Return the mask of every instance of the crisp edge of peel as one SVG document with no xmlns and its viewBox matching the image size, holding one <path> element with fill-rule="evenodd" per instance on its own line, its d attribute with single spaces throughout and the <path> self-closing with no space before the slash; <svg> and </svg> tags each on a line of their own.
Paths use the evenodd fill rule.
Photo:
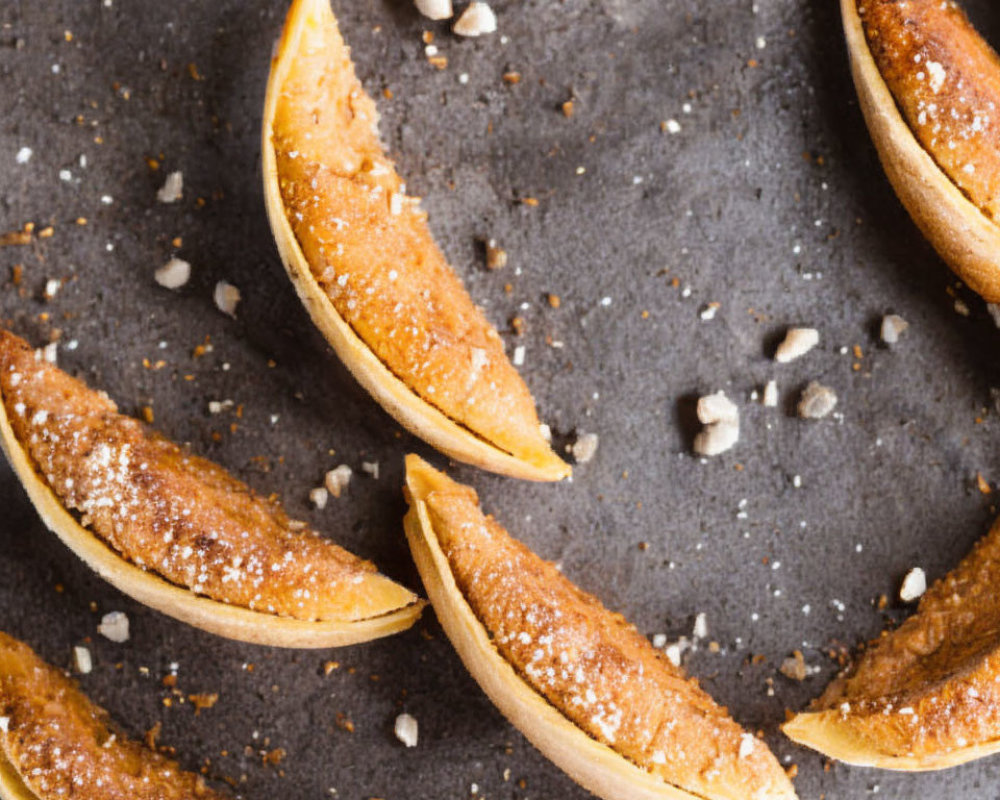
<svg viewBox="0 0 1000 800">
<path fill-rule="evenodd" d="M 45 525 L 71 550 L 102 578 L 130 597 L 171 617 L 216 635 L 256 644 L 293 648 L 324 648 L 348 645 L 383 637 L 409 628 L 421 614 L 426 601 L 420 600 L 382 615 L 356 620 L 299 620 L 228 604 L 197 594 L 138 567 L 126 560 L 80 524 L 63 505 L 44 479 L 39 475 L 14 433 L 0 391 L 0 446 Z"/>
<path fill-rule="evenodd" d="M 568 719 L 523 679 L 495 648 L 486 629 L 478 619 L 460 591 L 434 531 L 424 500 L 432 492 L 457 485 L 413 454 L 406 458 L 406 494 L 410 507 L 404 519 L 404 528 L 411 551 L 431 603 L 444 630 L 468 671 L 503 715 L 545 756 L 583 787 L 604 800 L 698 800 L 698 796 L 668 783 L 634 764 L 608 746 L 596 740 Z"/>
<path fill-rule="evenodd" d="M 850 713 L 845 717 L 838 708 L 821 711 L 798 713 L 782 726 L 782 730 L 792 741 L 812 749 L 826 756 L 850 765 L 911 772 L 940 770 L 956 766 L 1000 752 L 1000 740 L 974 744 L 940 753 L 928 754 L 923 756 L 897 755 L 883 751 L 868 737 L 862 736 L 850 725 Z"/>
<path fill-rule="evenodd" d="M 547 458 L 533 462 L 512 455 L 463 426 L 423 399 L 389 369 L 347 323 L 317 281 L 289 223 L 280 190 L 276 156 L 272 145 L 273 125 L 281 90 L 295 55 L 304 28 L 331 13 L 328 0 L 294 0 L 273 57 L 267 87 L 262 126 L 262 168 L 265 203 L 272 231 L 281 259 L 298 294 L 315 324 L 357 380 L 389 414 L 412 433 L 450 457 L 486 470 L 516 478 L 538 481 L 559 481 L 571 474 L 572 468 L 550 450 Z"/>
<path fill-rule="evenodd" d="M 974 290 L 989 302 L 1000 302 L 1000 227 L 965 195 L 922 146 L 903 117 L 871 54 L 854 0 L 841 0 L 841 12 L 853 78 L 862 111 L 885 172 L 897 195 L 918 227 L 946 263 Z"/>
</svg>

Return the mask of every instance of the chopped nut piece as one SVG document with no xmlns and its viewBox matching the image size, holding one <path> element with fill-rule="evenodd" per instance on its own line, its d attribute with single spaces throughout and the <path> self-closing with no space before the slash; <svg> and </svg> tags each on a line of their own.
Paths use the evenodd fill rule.
<svg viewBox="0 0 1000 800">
<path fill-rule="evenodd" d="M 497 28 L 497 18 L 488 3 L 477 0 L 469 5 L 454 24 L 453 31 L 460 36 L 471 37 L 477 37 L 481 35 L 495 32 Z"/>
<path fill-rule="evenodd" d="M 592 460 L 597 450 L 599 442 L 599 438 L 597 434 L 593 433 L 579 433 L 576 440 L 570 447 L 570 451 L 575 459 L 576 463 L 581 464 L 587 463 Z"/>
<path fill-rule="evenodd" d="M 416 9 L 424 16 L 432 20 L 441 20 L 450 19 L 453 15 L 453 8 L 451 0 L 415 0 Z"/>
<path fill-rule="evenodd" d="M 176 202 L 182 198 L 183 194 L 183 174 L 179 170 L 168 174 L 163 186 L 157 191 L 157 198 L 158 202 L 167 204 Z"/>
<path fill-rule="evenodd" d="M 698 639 L 702 639 L 708 637 L 707 615 L 703 612 L 701 612 L 696 615 L 692 633 L 693 638 Z"/>
<path fill-rule="evenodd" d="M 763 389 L 762 402 L 765 407 L 777 407 L 779 400 L 778 386 L 775 380 L 769 380 Z"/>
<path fill-rule="evenodd" d="M 811 381 L 804 390 L 797 407 L 798 415 L 804 419 L 820 419 L 826 417 L 836 407 L 838 399 L 836 393 L 830 388 L 815 381 Z"/>
<path fill-rule="evenodd" d="M 97 631 L 112 642 L 121 643 L 128 641 L 130 637 L 129 620 L 127 616 L 124 612 L 116 611 L 105 614 L 102 618 L 101 623 L 97 626 Z"/>
<path fill-rule="evenodd" d="M 925 592 L 927 588 L 926 575 L 923 569 L 919 567 L 915 567 L 909 571 L 902 581 L 899 596 L 901 601 L 908 603 L 912 602 L 920 598 Z"/>
<path fill-rule="evenodd" d="M 219 281 L 216 286 L 214 293 L 214 300 L 215 304 L 219 310 L 235 319 L 236 313 L 236 308 L 241 299 L 241 294 L 239 289 L 225 281 Z"/>
<path fill-rule="evenodd" d="M 880 335 L 882 341 L 887 344 L 894 344 L 898 342 L 901 334 L 909 328 L 909 323 L 904 319 L 897 315 L 892 314 L 884 317 L 881 324 Z"/>
<path fill-rule="evenodd" d="M 50 300 L 55 297 L 62 285 L 61 281 L 57 279 L 49 279 L 46 283 L 43 295 L 46 300 Z"/>
<path fill-rule="evenodd" d="M 379 480 L 379 462 L 362 462 L 361 470 L 376 480 Z"/>
<path fill-rule="evenodd" d="M 309 498 L 315 507 L 320 510 L 324 509 L 327 504 L 329 494 L 326 488 L 322 487 L 315 487 L 309 493 Z"/>
<path fill-rule="evenodd" d="M 73 649 L 73 660 L 74 670 L 80 674 L 89 674 L 92 670 L 92 659 L 91 654 L 88 648 L 83 646 L 75 646 Z"/>
<path fill-rule="evenodd" d="M 697 454 L 704 456 L 714 456 L 731 449 L 739 440 L 739 420 L 737 407 L 728 399 L 722 390 L 714 394 L 705 396 L 698 400 L 697 413 L 699 420 L 705 427 L 695 438 L 694 449 Z"/>
<path fill-rule="evenodd" d="M 404 744 L 408 748 L 416 747 L 418 743 L 418 722 L 412 715 L 405 713 L 398 715 L 395 721 L 394 732 L 398 740 Z"/>
<path fill-rule="evenodd" d="M 155 271 L 154 278 L 159 285 L 169 289 L 176 289 L 182 287 L 189 281 L 191 272 L 191 266 L 189 262 L 178 258 L 171 258 L 167 263 Z"/>
<path fill-rule="evenodd" d="M 343 464 L 327 472 L 324 479 L 324 484 L 329 493 L 336 498 L 339 498 L 350 482 L 353 472 L 349 466 Z"/>
<path fill-rule="evenodd" d="M 507 265 L 508 257 L 507 252 L 498 246 L 495 239 L 491 239 L 487 242 L 486 249 L 486 265 L 488 269 L 493 270 L 502 269 Z"/>
<path fill-rule="evenodd" d="M 784 676 L 792 680 L 799 681 L 805 680 L 808 675 L 807 667 L 803 655 L 800 650 L 795 650 L 791 656 L 784 659 L 779 670 Z"/>
<path fill-rule="evenodd" d="M 819 332 L 812 328 L 790 328 L 787 332 L 785 338 L 778 347 L 775 356 L 775 361 L 782 363 L 788 363 L 804 355 L 812 349 L 819 343 L 820 337 Z"/>
</svg>

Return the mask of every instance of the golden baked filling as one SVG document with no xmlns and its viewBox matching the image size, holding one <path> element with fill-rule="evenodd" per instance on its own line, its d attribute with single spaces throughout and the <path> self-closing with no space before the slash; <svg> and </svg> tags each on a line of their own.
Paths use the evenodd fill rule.
<svg viewBox="0 0 1000 800">
<path fill-rule="evenodd" d="M 376 572 L 377 568 L 288 518 L 278 503 L 259 496 L 216 464 L 192 455 L 118 411 L 111 400 L 46 362 L 26 342 L 7 331 L 0 331 L 0 394 L 14 436 L 45 484 L 53 491 L 65 508 L 77 514 L 81 523 L 128 561 L 198 594 L 236 606 L 302 620 L 357 620 L 385 614 L 416 602 L 417 598 L 408 590 Z"/>
<path fill-rule="evenodd" d="M 570 471 L 553 453 L 542 434 L 531 393 L 505 354 L 503 341 L 473 301 L 435 243 L 417 199 L 410 196 L 378 139 L 378 111 L 359 80 L 327 0 L 297 0 L 292 7 L 272 77 L 273 113 L 266 111 L 264 148 L 273 148 L 280 204 L 301 254 L 282 251 L 286 262 L 305 259 L 306 267 L 332 307 L 384 366 L 414 394 L 474 436 L 527 463 L 548 472 L 548 480 L 561 478 Z M 400 422 L 428 439 L 428 426 L 401 413 Z M 342 358 L 357 372 L 350 354 L 337 347 Z M 477 461 L 451 447 L 452 456 Z M 400 409 L 389 403 L 386 408 L 400 416 Z M 328 311 L 311 307 L 314 317 Z M 275 230 L 280 247 L 284 237 Z"/>
<path fill-rule="evenodd" d="M 475 492 L 436 473 L 432 480 L 438 485 L 419 498 L 461 595 L 485 629 L 500 656 L 513 666 L 519 676 L 581 730 L 668 784 L 704 798 L 794 798 L 794 792 L 785 773 L 765 743 L 745 731 L 693 680 L 688 678 L 619 614 L 608 611 L 599 600 L 576 587 L 555 567 L 512 538 L 492 517 L 483 515 Z M 407 468 L 430 471 L 413 457 Z"/>
<path fill-rule="evenodd" d="M 804 726 L 822 714 L 839 729 L 841 738 L 852 737 L 859 757 L 872 761 L 888 756 L 883 766 L 910 769 L 938 768 L 960 763 L 1000 748 L 1000 599 L 995 588 L 1000 584 L 1000 521 L 955 570 L 933 585 L 922 597 L 916 613 L 895 630 L 885 633 L 864 651 L 850 671 L 833 682 L 815 704 L 814 712 L 799 715 Z M 795 739 L 797 727 L 795 719 L 785 728 Z M 803 742 L 822 750 L 823 739 Z"/>
<path fill-rule="evenodd" d="M 855 0 L 869 48 L 880 73 L 914 135 L 954 183 L 989 217 L 1000 222 L 1000 57 L 974 29 L 962 9 L 952 0 Z"/>
<path fill-rule="evenodd" d="M 221 800 L 226 796 L 210 789 L 201 776 L 181 770 L 176 763 L 128 738 L 109 719 L 107 713 L 90 701 L 65 674 L 45 663 L 26 645 L 0 631 L 0 741 L 0 791 L 26 788 L 40 800 L 67 798 L 83 800 Z M 5 760 L 10 769 L 3 769 Z"/>
</svg>

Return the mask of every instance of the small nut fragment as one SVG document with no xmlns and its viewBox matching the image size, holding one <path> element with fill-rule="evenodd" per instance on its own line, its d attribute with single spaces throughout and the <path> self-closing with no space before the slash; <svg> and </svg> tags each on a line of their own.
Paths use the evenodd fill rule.
<svg viewBox="0 0 1000 800">
<path fill-rule="evenodd" d="M 597 450 L 599 442 L 599 438 L 597 434 L 593 433 L 581 433 L 578 434 L 576 441 L 570 447 L 570 451 L 577 463 L 582 464 L 587 463 L 592 460 Z"/>
<path fill-rule="evenodd" d="M 379 480 L 379 462 L 362 462 L 361 468 L 363 472 L 367 474 L 375 480 Z"/>
<path fill-rule="evenodd" d="M 92 670 L 92 659 L 91 654 L 88 648 L 83 646 L 75 646 L 73 649 L 73 660 L 74 670 L 80 674 L 89 674 Z"/>
<path fill-rule="evenodd" d="M 785 338 L 778 347 L 774 359 L 779 363 L 788 363 L 804 355 L 812 349 L 819 343 L 820 337 L 819 332 L 813 328 L 790 328 L 787 332 Z"/>
<path fill-rule="evenodd" d="M 488 269 L 495 270 L 504 268 L 507 264 L 508 256 L 506 251 L 498 246 L 496 240 L 491 238 L 486 245 L 486 265 Z"/>
<path fill-rule="evenodd" d="M 906 320 L 895 314 L 885 315 L 882 321 L 880 331 L 880 337 L 883 342 L 890 345 L 898 342 L 901 334 L 908 329 L 909 324 Z"/>
<path fill-rule="evenodd" d="M 182 198 L 183 188 L 183 174 L 179 170 L 168 174 L 163 186 L 157 193 L 157 198 L 158 202 L 167 204 L 176 202 Z"/>
<path fill-rule="evenodd" d="M 432 20 L 441 20 L 450 19 L 453 15 L 453 8 L 451 0 L 415 0 L 415 6 L 419 13 Z"/>
<path fill-rule="evenodd" d="M 469 37 L 477 37 L 481 35 L 495 32 L 497 28 L 497 18 L 488 3 L 477 0 L 470 4 L 460 16 L 453 27 L 453 31 L 460 36 Z"/>
<path fill-rule="evenodd" d="M 413 716 L 407 713 L 403 713 L 398 715 L 395 721 L 394 732 L 398 740 L 404 744 L 408 748 L 416 747 L 418 743 L 418 722 Z"/>
<path fill-rule="evenodd" d="M 219 281 L 216 286 L 213 297 L 215 304 L 220 311 L 234 318 L 236 317 L 236 308 L 241 299 L 241 294 L 239 289 L 225 281 Z"/>
<path fill-rule="evenodd" d="M 344 463 L 326 473 L 324 481 L 325 487 L 330 494 L 337 498 L 339 498 L 350 482 L 353 472 L 351 468 Z"/>
<path fill-rule="evenodd" d="M 899 596 L 901 601 L 908 603 L 912 602 L 920 598 L 925 592 L 927 588 L 926 575 L 923 569 L 919 567 L 915 567 L 908 572 L 901 585 Z"/>
<path fill-rule="evenodd" d="M 820 419 L 826 417 L 836 407 L 838 399 L 836 393 L 830 388 L 815 381 L 811 381 L 804 390 L 797 407 L 798 415 L 804 419 Z"/>
<path fill-rule="evenodd" d="M 779 400 L 778 386 L 775 380 L 769 380 L 764 388 L 762 398 L 762 404 L 766 407 L 777 407 Z"/>
<path fill-rule="evenodd" d="M 155 271 L 154 276 L 156 283 L 168 289 L 177 289 L 183 286 L 189 281 L 191 272 L 191 266 L 189 262 L 178 258 L 171 258 L 168 262 Z"/>
<path fill-rule="evenodd" d="M 704 456 L 714 456 L 731 449 L 739 440 L 739 419 L 737 407 L 728 399 L 722 390 L 714 394 L 701 397 L 697 405 L 697 415 L 699 420 L 705 427 L 695 438 L 694 449 L 697 454 Z"/>
<path fill-rule="evenodd" d="M 325 508 L 327 504 L 329 494 L 326 488 L 322 487 L 316 487 L 309 491 L 309 499 L 317 509 L 321 510 Z"/>
<path fill-rule="evenodd" d="M 123 612 L 117 611 L 113 611 L 103 615 L 101 622 L 97 627 L 97 631 L 112 642 L 123 643 L 129 640 L 130 636 L 130 628 L 128 616 Z"/>
</svg>

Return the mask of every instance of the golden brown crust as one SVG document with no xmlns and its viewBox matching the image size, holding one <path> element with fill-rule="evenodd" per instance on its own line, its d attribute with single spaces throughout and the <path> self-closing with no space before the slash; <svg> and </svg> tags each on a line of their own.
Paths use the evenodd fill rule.
<svg viewBox="0 0 1000 800">
<path fill-rule="evenodd" d="M 25 785 L 41 800 L 64 798 L 83 800 L 220 800 L 226 796 L 210 789 L 199 775 L 182 771 L 176 763 L 126 737 L 108 718 L 107 714 L 85 697 L 65 675 L 42 661 L 24 644 L 0 632 L 0 717 L 6 721 L 0 728 L 0 750 Z"/>
<path fill-rule="evenodd" d="M 618 614 L 607 611 L 596 598 L 578 589 L 553 566 L 510 537 L 492 518 L 483 516 L 473 490 L 451 483 L 449 488 L 432 490 L 422 498 L 435 534 L 462 595 L 488 632 L 496 649 L 536 691 L 584 732 L 669 784 L 708 798 L 794 798 L 787 776 L 765 744 L 743 730 L 693 681 L 688 679 Z"/>
<path fill-rule="evenodd" d="M 848 674 L 833 682 L 816 704 L 818 710 L 837 710 L 844 725 L 884 754 L 922 759 L 1000 740 L 1000 601 L 995 590 L 1000 580 L 1000 521 L 955 570 L 933 585 L 924 595 L 915 615 L 871 644 Z"/>
<path fill-rule="evenodd" d="M 856 0 L 869 48 L 881 74 L 915 136 L 954 183 L 990 218 L 1000 221 L 1000 57 L 973 28 L 963 11 L 952 0 Z"/>
<path fill-rule="evenodd" d="M 40 476 L 68 509 L 79 514 L 83 524 L 128 560 L 192 591 L 235 606 L 306 620 L 361 620 L 412 604 L 417 600 L 409 591 L 377 573 L 374 566 L 289 520 L 278 504 L 260 497 L 215 464 L 191 455 L 118 412 L 111 401 L 41 359 L 22 339 L 0 330 L 0 394 L 14 434 Z"/>
<path fill-rule="evenodd" d="M 386 367 L 426 402 L 494 446 L 528 462 L 546 464 L 555 458 L 541 433 L 531 394 L 505 355 L 502 340 L 470 298 L 432 239 L 424 214 L 417 209 L 377 139 L 377 111 L 355 75 L 349 55 L 327 4 L 311 3 L 320 19 L 305 25 L 280 90 L 268 145 L 274 148 L 279 186 L 285 213 L 310 269 L 336 310 Z M 289 24 L 299 11 L 300 1 L 289 14 Z"/>
</svg>

